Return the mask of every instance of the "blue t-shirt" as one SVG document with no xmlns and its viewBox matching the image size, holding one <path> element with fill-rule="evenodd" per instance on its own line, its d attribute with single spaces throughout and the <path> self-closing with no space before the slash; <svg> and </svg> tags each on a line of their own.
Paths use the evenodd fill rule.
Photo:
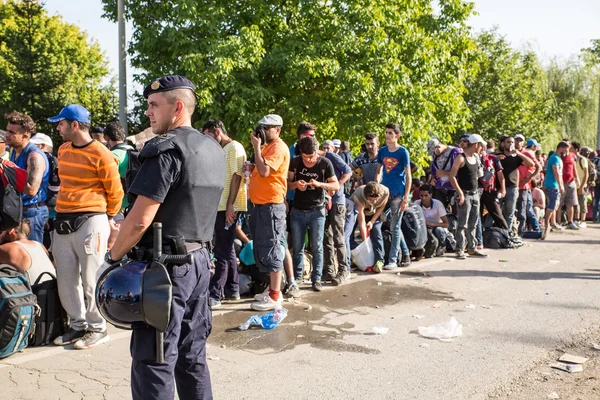
<svg viewBox="0 0 600 400">
<path fill-rule="evenodd" d="M 351 173 L 351 170 L 348 164 L 338 155 L 334 153 L 328 152 L 324 154 L 328 160 L 332 163 L 336 177 L 337 177 L 338 181 L 344 174 Z M 332 204 L 345 204 L 344 186 L 340 184 L 340 188 L 332 197 Z"/>
<path fill-rule="evenodd" d="M 382 184 L 388 188 L 390 192 L 390 196 L 394 196 L 405 195 L 406 175 L 405 168 L 410 168 L 410 158 L 408 150 L 401 146 L 394 152 L 390 151 L 386 145 L 379 150 L 377 158 L 377 162 L 383 166 Z"/>
<path fill-rule="evenodd" d="M 544 183 L 544 188 L 550 188 L 559 189 L 559 185 L 555 178 L 553 170 L 553 166 L 556 165 L 558 166 L 558 175 L 562 177 L 562 171 L 563 165 L 562 161 L 558 155 L 554 153 L 547 159 L 546 166 L 546 171 Z"/>
</svg>

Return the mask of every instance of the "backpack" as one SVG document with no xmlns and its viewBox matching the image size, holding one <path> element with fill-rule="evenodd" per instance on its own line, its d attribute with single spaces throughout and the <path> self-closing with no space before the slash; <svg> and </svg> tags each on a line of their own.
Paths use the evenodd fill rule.
<svg viewBox="0 0 600 400">
<path fill-rule="evenodd" d="M 21 350 L 27 346 L 29 338 L 34 329 L 35 321 L 35 317 L 38 312 L 39 308 L 36 303 L 36 298 L 32 291 L 26 275 L 9 265 L 3 264 L 0 267 L 0 359 L 10 356 L 12 354 Z"/>
<path fill-rule="evenodd" d="M 485 230 L 483 234 L 483 243 L 485 248 L 494 249 L 501 249 L 512 248 L 510 242 L 508 230 L 496 227 L 492 227 Z"/>
<path fill-rule="evenodd" d="M 23 211 L 22 194 L 25 188 L 27 179 L 27 171 L 6 160 L 2 160 L 0 164 L 0 174 L 3 186 L 4 194 L 0 199 L 0 230 L 4 231 L 18 226 L 22 220 Z"/>
<path fill-rule="evenodd" d="M 423 212 L 420 206 L 414 204 L 409 206 L 403 215 L 401 226 L 403 236 L 409 250 L 422 250 L 427 242 L 427 231 L 425 219 Z"/>
<path fill-rule="evenodd" d="M 588 160 L 588 173 L 589 171 L 587 186 L 591 188 L 596 186 L 597 181 L 598 177 L 597 165 L 593 162 L 590 160 Z M 581 165 L 581 158 L 580 160 L 580 167 Z"/>
<path fill-rule="evenodd" d="M 136 196 L 128 192 L 133 183 L 141 166 L 139 158 L 140 151 L 125 143 L 119 143 L 110 150 L 127 150 L 128 159 L 127 170 L 124 178 L 121 178 L 122 186 L 128 201 L 128 209 L 125 211 L 128 212 L 131 208 L 135 202 Z"/>
<path fill-rule="evenodd" d="M 56 199 L 60 185 L 60 179 L 58 173 L 58 160 L 52 153 L 46 152 L 45 153 L 48 161 L 50 173 L 48 185 L 48 189 L 46 203 L 50 207 L 56 207 Z"/>
<path fill-rule="evenodd" d="M 49 272 L 45 272 L 40 275 L 32 286 L 32 292 L 36 297 L 40 312 L 35 318 L 35 326 L 29 346 L 44 346 L 51 343 L 57 337 L 63 334 L 67 331 L 68 323 L 68 316 L 61 304 L 58 292 L 56 277 Z M 39 283 L 43 275 L 48 275 L 53 279 Z"/>
</svg>

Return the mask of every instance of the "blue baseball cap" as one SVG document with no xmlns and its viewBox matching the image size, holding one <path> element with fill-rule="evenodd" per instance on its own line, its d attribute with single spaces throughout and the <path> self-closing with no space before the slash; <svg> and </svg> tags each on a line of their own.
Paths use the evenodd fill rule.
<svg viewBox="0 0 600 400">
<path fill-rule="evenodd" d="M 58 115 L 47 119 L 52 123 L 57 123 L 63 120 L 67 120 L 76 121 L 84 123 L 91 123 L 90 117 L 90 113 L 87 109 L 80 105 L 76 104 L 71 104 L 64 107 Z"/>
<path fill-rule="evenodd" d="M 526 147 L 530 147 L 535 146 L 539 148 L 542 146 L 534 139 L 529 139 L 526 144 Z"/>
</svg>

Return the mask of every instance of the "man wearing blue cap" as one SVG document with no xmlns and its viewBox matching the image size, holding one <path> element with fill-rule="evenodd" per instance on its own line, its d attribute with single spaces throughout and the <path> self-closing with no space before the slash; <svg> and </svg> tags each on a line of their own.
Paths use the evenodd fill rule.
<svg viewBox="0 0 600 400">
<path fill-rule="evenodd" d="M 56 263 L 58 289 L 62 305 L 69 316 L 71 323 L 70 329 L 53 341 L 57 345 L 67 345 L 73 343 L 76 349 L 86 349 L 108 341 L 106 322 L 100 313 L 94 299 L 96 287 L 96 274 L 103 261 L 107 246 L 113 218 L 119 211 L 123 194 L 116 159 L 104 145 L 92 139 L 90 135 L 90 114 L 83 106 L 75 104 L 65 106 L 58 115 L 47 120 L 57 124 L 57 130 L 66 142 L 58 150 L 58 165 L 60 185 L 56 200 L 53 241 L 52 248 Z"/>
<path fill-rule="evenodd" d="M 212 390 L 206 358 L 206 341 L 213 325 L 209 306 L 210 254 L 209 250 L 226 175 L 225 153 L 216 141 L 192 128 L 191 120 L 196 105 L 195 86 L 183 76 L 166 76 L 154 81 L 146 87 L 143 93 L 148 103 L 147 114 L 153 133 L 159 135 L 146 143 L 139 156 L 142 164 L 128 192 L 137 196 L 131 210 L 122 224 L 115 245 L 106 256 L 107 263 L 111 264 L 125 256 L 135 246 L 140 250 L 150 250 L 153 246 L 152 230 L 147 229 L 155 222 L 161 222 L 163 231 L 163 249 L 170 249 L 172 254 L 191 254 L 194 262 L 179 266 L 167 265 L 172 284 L 172 296 L 170 320 L 164 335 L 164 363 L 156 363 L 155 329 L 145 325 L 134 326 L 131 342 L 132 365 L 131 382 L 133 400 L 160 399 L 174 399 L 176 382 L 178 397 L 183 400 L 212 399 Z"/>
<path fill-rule="evenodd" d="M 11 147 L 10 160 L 23 169 L 27 170 L 27 184 L 22 196 L 23 206 L 23 216 L 29 220 L 32 227 L 27 239 L 43 243 L 44 228 L 49 216 L 48 208 L 46 204 L 50 171 L 48 160 L 42 151 L 30 140 L 35 131 L 35 124 L 31 117 L 22 113 L 14 111 L 5 116 L 8 122 L 6 133 L 7 144 Z"/>
</svg>

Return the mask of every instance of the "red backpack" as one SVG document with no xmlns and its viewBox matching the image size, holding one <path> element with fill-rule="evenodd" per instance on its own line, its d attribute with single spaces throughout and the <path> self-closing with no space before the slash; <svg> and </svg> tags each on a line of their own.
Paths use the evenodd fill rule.
<svg viewBox="0 0 600 400">
<path fill-rule="evenodd" d="M 16 227 L 22 222 L 23 214 L 22 194 L 24 191 L 27 181 L 27 171 L 17 166 L 12 162 L 3 159 L 0 165 L 0 175 L 2 179 L 3 189 L 3 195 L 0 199 L 0 230 L 3 231 Z"/>
</svg>

